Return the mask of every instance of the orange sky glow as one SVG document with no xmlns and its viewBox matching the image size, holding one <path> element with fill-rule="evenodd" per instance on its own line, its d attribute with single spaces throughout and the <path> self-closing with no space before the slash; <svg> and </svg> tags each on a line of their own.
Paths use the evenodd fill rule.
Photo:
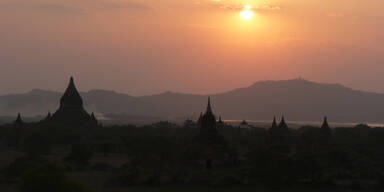
<svg viewBox="0 0 384 192">
<path fill-rule="evenodd" d="M 353 88 L 372 91 L 383 92 L 384 72 L 383 44 L 384 44 L 384 0 L 205 0 L 19 0 L 1 0 L 0 5 L 0 94 L 26 91 L 35 88 L 62 90 L 69 76 L 74 75 L 79 83 L 79 89 L 86 90 L 95 88 L 114 90 L 135 95 L 152 94 L 170 90 L 179 92 L 198 93 L 215 93 L 249 85 L 260 80 L 274 80 L 301 77 L 314 81 L 342 83 Z M 244 19 L 240 13 L 247 5 L 251 6 L 254 14 L 251 19 Z"/>
</svg>

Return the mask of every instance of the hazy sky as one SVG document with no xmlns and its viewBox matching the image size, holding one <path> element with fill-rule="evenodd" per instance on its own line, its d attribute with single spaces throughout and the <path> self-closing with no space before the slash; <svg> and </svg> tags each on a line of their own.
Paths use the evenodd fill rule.
<svg viewBox="0 0 384 192">
<path fill-rule="evenodd" d="M 170 91 L 197 93 L 213 93 L 250 85 L 259 80 L 289 79 L 299 77 L 315 81 L 340 83 L 357 89 L 384 92 L 384 0 L 379 0 L 0 0 L 0 94 L 28 91 L 33 88 L 56 90 L 64 90 L 70 75 L 74 75 L 80 90 L 88 90 L 93 88 L 114 90 L 135 95 L 142 95 Z M 251 5 L 256 15 L 251 19 L 245 20 L 238 15 L 245 5 Z"/>
</svg>

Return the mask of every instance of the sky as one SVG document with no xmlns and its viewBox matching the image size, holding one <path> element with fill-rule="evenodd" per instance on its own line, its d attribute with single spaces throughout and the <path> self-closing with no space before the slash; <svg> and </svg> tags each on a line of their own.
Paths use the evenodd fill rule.
<svg viewBox="0 0 384 192">
<path fill-rule="evenodd" d="M 35 88 L 62 91 L 66 86 L 70 76 L 74 76 L 80 90 L 101 89 L 113 90 L 134 95 L 147 95 L 169 91 L 202 94 L 216 93 L 247 86 L 260 80 L 280 80 L 301 77 L 312 81 L 338 83 L 357 89 L 384 93 L 384 21 L 384 0 L 137 0 L 0 0 L 0 94 L 26 92 Z M 239 15 L 246 5 L 250 5 L 254 15 L 251 19 L 244 19 Z"/>
</svg>

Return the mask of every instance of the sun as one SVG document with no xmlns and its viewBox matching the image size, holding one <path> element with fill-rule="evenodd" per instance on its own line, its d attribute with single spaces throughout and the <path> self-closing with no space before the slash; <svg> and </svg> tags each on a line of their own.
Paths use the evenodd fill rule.
<svg viewBox="0 0 384 192">
<path fill-rule="evenodd" d="M 248 20 L 252 18 L 253 18 L 254 14 L 253 10 L 252 12 L 252 7 L 250 5 L 246 5 L 240 13 L 240 15 L 243 19 Z"/>
</svg>

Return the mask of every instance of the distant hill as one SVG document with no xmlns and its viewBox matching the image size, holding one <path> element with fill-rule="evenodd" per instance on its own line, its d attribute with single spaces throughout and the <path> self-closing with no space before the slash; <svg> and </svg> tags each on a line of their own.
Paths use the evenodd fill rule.
<svg viewBox="0 0 384 192">
<path fill-rule="evenodd" d="M 313 121 L 321 120 L 324 116 L 328 116 L 331 121 L 350 122 L 384 122 L 384 94 L 359 91 L 348 88 L 338 84 L 330 84 L 318 83 L 300 79 L 279 81 L 260 81 L 248 87 L 236 89 L 228 92 L 210 95 L 212 99 L 214 112 L 226 119 L 271 120 L 275 114 L 280 117 L 282 113 L 290 120 Z M 169 120 L 191 118 L 197 118 L 201 111 L 205 110 L 208 95 L 197 95 L 168 92 L 155 95 L 135 97 L 125 94 L 102 90 L 91 90 L 82 94 L 88 112 L 94 112 L 100 116 L 109 116 L 114 117 L 122 114 L 128 117 L 149 117 L 153 119 L 160 119 Z M 15 115 L 19 112 L 26 116 L 45 115 L 49 111 L 54 112 L 58 107 L 61 93 L 36 89 L 26 93 L 0 96 L 0 116 L 6 116 Z"/>
</svg>

